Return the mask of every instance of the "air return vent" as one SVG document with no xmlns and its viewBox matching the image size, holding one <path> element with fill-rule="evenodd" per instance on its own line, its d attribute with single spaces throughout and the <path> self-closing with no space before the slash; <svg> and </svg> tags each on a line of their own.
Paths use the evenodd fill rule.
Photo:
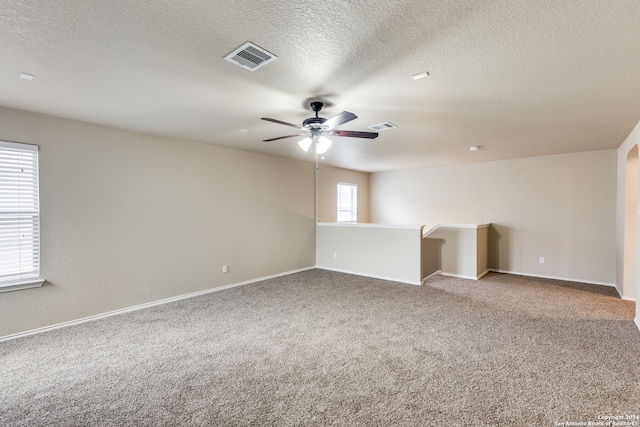
<svg viewBox="0 0 640 427">
<path fill-rule="evenodd" d="M 247 42 L 227 55 L 224 59 L 251 71 L 254 71 L 272 61 L 278 58 L 277 57 L 256 45 L 250 42 Z"/>
<path fill-rule="evenodd" d="M 371 129 L 378 131 L 394 128 L 398 127 L 397 126 L 389 122 L 385 122 L 385 123 L 378 124 L 369 126 L 367 126 Z"/>
</svg>

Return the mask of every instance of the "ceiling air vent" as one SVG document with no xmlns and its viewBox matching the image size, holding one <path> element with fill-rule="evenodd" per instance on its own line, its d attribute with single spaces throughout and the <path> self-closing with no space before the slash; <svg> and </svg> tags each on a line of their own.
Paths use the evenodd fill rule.
<svg viewBox="0 0 640 427">
<path fill-rule="evenodd" d="M 387 122 L 383 123 L 374 125 L 368 126 L 369 128 L 378 131 L 380 131 L 388 129 L 396 128 L 397 126 L 389 122 Z"/>
<path fill-rule="evenodd" d="M 224 59 L 251 71 L 254 71 L 272 61 L 278 58 L 277 57 L 256 45 L 250 42 L 247 42 L 227 55 Z"/>
</svg>

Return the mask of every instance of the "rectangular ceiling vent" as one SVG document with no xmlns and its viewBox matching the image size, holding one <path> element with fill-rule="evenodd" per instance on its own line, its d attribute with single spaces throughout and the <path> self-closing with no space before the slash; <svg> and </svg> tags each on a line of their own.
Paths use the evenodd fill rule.
<svg viewBox="0 0 640 427">
<path fill-rule="evenodd" d="M 380 131 L 388 129 L 396 128 L 397 126 L 389 122 L 385 122 L 385 123 L 378 124 L 369 126 L 368 127 L 376 131 Z"/>
<path fill-rule="evenodd" d="M 278 58 L 269 52 L 250 42 L 247 42 L 227 55 L 224 59 L 251 71 L 254 71 L 274 60 Z"/>
</svg>

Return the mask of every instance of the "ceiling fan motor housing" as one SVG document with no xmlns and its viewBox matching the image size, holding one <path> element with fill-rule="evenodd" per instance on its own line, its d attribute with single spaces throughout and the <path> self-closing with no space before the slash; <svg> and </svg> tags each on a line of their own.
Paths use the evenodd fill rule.
<svg viewBox="0 0 640 427">
<path fill-rule="evenodd" d="M 310 107 L 315 113 L 315 117 L 309 118 L 303 121 L 303 127 L 311 129 L 317 129 L 321 128 L 326 119 L 318 117 L 318 112 L 323 108 L 323 103 L 318 101 L 310 102 Z"/>
<path fill-rule="evenodd" d="M 316 112 L 316 117 L 318 112 L 322 109 L 323 105 L 323 102 L 315 101 L 310 103 L 310 107 L 312 110 L 312 111 Z"/>
<path fill-rule="evenodd" d="M 318 128 L 322 127 L 322 125 L 326 120 L 325 118 L 313 117 L 314 118 L 309 118 L 304 120 L 302 125 L 304 126 L 302 127 L 313 128 Z"/>
</svg>

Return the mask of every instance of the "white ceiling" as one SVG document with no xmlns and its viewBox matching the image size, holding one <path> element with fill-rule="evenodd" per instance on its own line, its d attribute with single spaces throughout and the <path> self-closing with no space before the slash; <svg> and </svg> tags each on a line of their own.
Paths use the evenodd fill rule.
<svg viewBox="0 0 640 427">
<path fill-rule="evenodd" d="M 310 98 L 320 98 L 329 104 L 320 114 L 326 118 L 347 109 L 360 117 L 339 129 L 370 131 L 367 126 L 389 121 L 399 128 L 383 131 L 375 141 L 336 137 L 323 162 L 356 170 L 373 171 L 483 161 L 549 154 L 617 148 L 640 118 L 640 3 L 636 0 L 459 0 L 387 0 L 378 2 L 359 0 L 101 0 L 12 0 L 0 2 L 0 105 L 165 136 L 312 161 L 314 156 L 298 149 L 295 138 L 265 143 L 260 140 L 295 133 L 292 128 L 259 120 L 262 116 L 297 123 L 313 115 L 306 104 Z M 277 60 L 252 73 L 222 58 L 248 40 L 279 56 Z M 18 78 L 21 71 L 35 75 L 33 82 Z M 430 77 L 413 81 L 411 75 L 429 71 Z M 482 146 L 478 152 L 469 151 L 471 145 Z"/>
</svg>

